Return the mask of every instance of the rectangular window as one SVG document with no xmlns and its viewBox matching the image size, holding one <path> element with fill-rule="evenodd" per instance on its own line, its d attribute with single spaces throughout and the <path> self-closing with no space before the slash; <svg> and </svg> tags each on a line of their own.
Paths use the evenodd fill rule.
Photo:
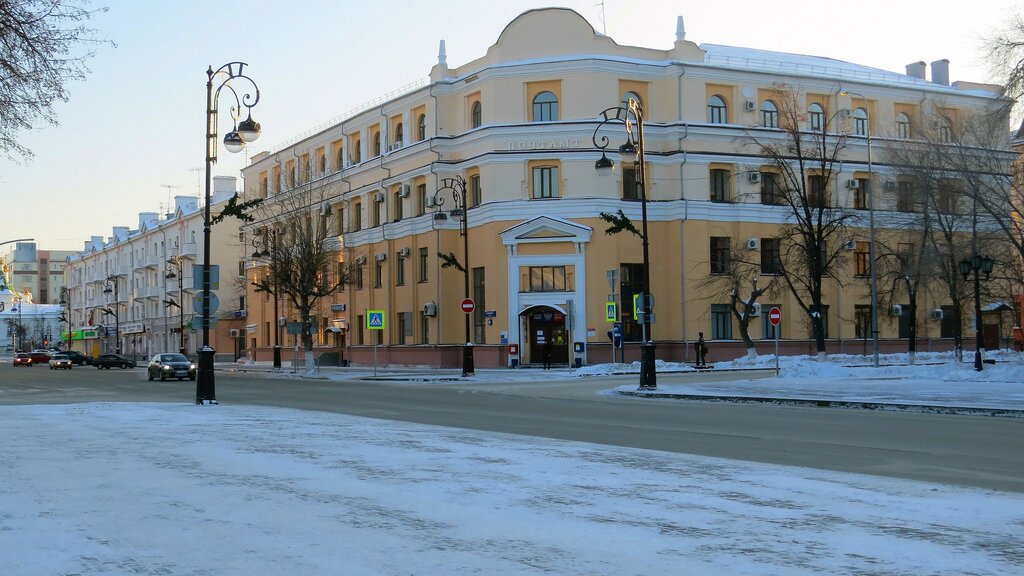
<svg viewBox="0 0 1024 576">
<path fill-rule="evenodd" d="M 395 286 L 401 286 L 405 284 L 405 264 L 406 258 L 400 255 L 402 253 L 396 253 L 395 264 Z"/>
<path fill-rule="evenodd" d="M 416 188 L 417 192 L 417 211 L 418 215 L 423 215 L 426 211 L 427 205 L 426 184 L 418 184 Z"/>
<path fill-rule="evenodd" d="M 622 170 L 622 198 L 625 200 L 642 200 L 638 177 L 638 170 L 632 166 L 627 167 L 623 165 Z"/>
<path fill-rule="evenodd" d="M 419 311 L 420 327 L 420 337 L 419 344 L 429 344 L 429 323 L 430 317 L 426 315 L 423 311 Z"/>
<path fill-rule="evenodd" d="M 472 296 L 476 306 L 474 311 L 472 320 L 473 326 L 473 342 L 477 344 L 485 344 L 486 333 L 485 329 L 486 319 L 484 313 L 486 307 L 485 292 L 485 267 L 472 268 Z"/>
<path fill-rule="evenodd" d="M 866 277 L 870 275 L 870 265 L 869 242 L 856 242 L 854 255 L 855 267 L 855 275 L 858 277 Z"/>
<path fill-rule="evenodd" d="M 362 221 L 363 217 L 362 212 L 362 204 L 359 202 L 355 202 L 351 214 L 351 220 L 349 224 L 350 230 L 354 232 L 361 230 Z"/>
<path fill-rule="evenodd" d="M 779 205 L 783 203 L 782 195 L 779 183 L 779 175 L 772 172 L 760 172 L 761 188 L 760 187 L 761 203 L 767 205 Z"/>
<path fill-rule="evenodd" d="M 960 318 L 955 312 L 954 306 L 949 305 L 940 306 L 943 312 L 943 317 L 940 321 L 940 338 L 954 338 L 960 325 Z"/>
<path fill-rule="evenodd" d="M 710 272 L 713 274 L 723 274 L 728 272 L 731 258 L 730 251 L 730 245 L 731 239 L 728 237 L 710 237 Z"/>
<path fill-rule="evenodd" d="M 781 336 L 780 331 L 780 326 L 775 326 L 770 323 L 768 319 L 768 312 L 773 308 L 780 306 L 777 304 L 762 304 L 761 310 L 762 326 L 762 338 L 768 340 L 773 340 Z"/>
<path fill-rule="evenodd" d="M 910 336 L 910 332 L 911 324 L 914 319 L 914 313 L 909 304 L 905 303 L 901 305 L 901 313 L 898 319 L 898 337 L 902 339 L 908 339 Z"/>
<path fill-rule="evenodd" d="M 710 200 L 713 202 L 718 202 L 722 203 L 730 201 L 730 195 L 729 191 L 731 178 L 729 170 L 719 169 L 710 169 Z"/>
<path fill-rule="evenodd" d="M 357 265 L 354 270 L 355 279 L 354 280 L 356 290 L 362 290 L 364 286 L 364 276 L 363 272 L 364 268 L 362 265 Z"/>
<path fill-rule="evenodd" d="M 394 192 L 393 197 L 393 210 L 394 214 L 393 221 L 396 222 L 400 221 L 403 217 L 403 201 L 400 188 Z"/>
<path fill-rule="evenodd" d="M 956 192 L 951 188 L 947 186 L 941 186 L 938 191 L 938 211 L 942 214 L 957 214 L 957 203 Z"/>
<path fill-rule="evenodd" d="M 396 344 L 403 345 L 407 343 L 407 338 L 412 337 L 412 313 L 408 312 L 399 312 L 396 316 L 396 326 L 397 332 L 396 336 L 397 340 Z"/>
<path fill-rule="evenodd" d="M 871 323 L 871 305 L 855 305 L 855 337 L 859 339 L 866 339 L 870 337 Z"/>
<path fill-rule="evenodd" d="M 523 269 L 527 276 L 521 284 L 529 292 L 540 292 L 565 291 L 571 284 L 571 274 L 567 274 L 566 266 L 547 266 L 543 267 L 529 267 Z"/>
<path fill-rule="evenodd" d="M 380 195 L 374 197 L 374 206 L 373 215 L 374 219 L 373 224 L 374 227 L 379 226 L 386 221 L 386 204 L 384 194 L 380 192 Z"/>
<path fill-rule="evenodd" d="M 480 175 L 478 174 L 473 174 L 469 180 L 469 198 L 468 207 L 475 207 L 480 205 L 482 201 L 482 193 Z"/>
<path fill-rule="evenodd" d="M 856 180 L 858 185 L 853 194 L 853 208 L 862 210 L 868 208 L 867 203 L 869 180 L 865 178 L 859 178 Z"/>
<path fill-rule="evenodd" d="M 555 198 L 559 197 L 559 168 L 556 166 L 533 167 L 532 184 L 533 182 L 532 197 L 535 199 L 550 198 Z"/>
<path fill-rule="evenodd" d="M 913 188 L 911 183 L 907 181 L 900 181 L 897 185 L 897 211 L 904 212 L 910 212 L 914 211 L 913 194 Z"/>
<path fill-rule="evenodd" d="M 820 175 L 812 175 L 808 177 L 807 201 L 809 206 L 813 208 L 824 208 L 828 204 L 825 182 L 825 178 Z"/>
<path fill-rule="evenodd" d="M 711 339 L 716 340 L 725 340 L 732 339 L 732 313 L 729 304 L 711 304 L 711 320 L 712 324 L 711 335 Z"/>
<path fill-rule="evenodd" d="M 428 281 L 428 249 L 424 247 L 421 247 L 418 252 L 419 260 L 418 270 L 419 276 L 418 281 L 422 283 Z"/>
<path fill-rule="evenodd" d="M 380 261 L 376 261 L 375 266 L 375 275 L 374 288 L 381 288 L 383 285 L 383 276 L 384 262 Z"/>
<path fill-rule="evenodd" d="M 356 345 L 364 345 L 364 315 L 356 315 Z"/>
<path fill-rule="evenodd" d="M 760 243 L 761 267 L 761 274 L 770 275 L 776 275 L 781 273 L 781 263 L 780 240 L 776 238 L 761 238 Z"/>
</svg>

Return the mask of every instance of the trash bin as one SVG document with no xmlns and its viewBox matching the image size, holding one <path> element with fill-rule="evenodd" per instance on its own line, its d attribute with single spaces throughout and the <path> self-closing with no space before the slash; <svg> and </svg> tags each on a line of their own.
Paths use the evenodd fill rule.
<svg viewBox="0 0 1024 576">
<path fill-rule="evenodd" d="M 576 368 L 580 368 L 582 365 L 582 358 L 580 357 L 576 357 L 575 360 L 575 366 Z"/>
<path fill-rule="evenodd" d="M 512 368 L 516 368 L 519 362 L 520 361 L 516 358 L 512 358 L 511 361 L 511 366 Z"/>
</svg>

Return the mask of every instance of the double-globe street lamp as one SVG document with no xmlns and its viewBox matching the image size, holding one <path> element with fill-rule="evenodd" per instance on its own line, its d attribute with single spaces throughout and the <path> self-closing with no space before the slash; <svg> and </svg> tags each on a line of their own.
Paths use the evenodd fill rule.
<svg viewBox="0 0 1024 576">
<path fill-rule="evenodd" d="M 642 248 L 643 290 L 638 297 L 638 305 L 643 310 L 640 378 L 639 389 L 656 389 L 655 346 L 651 329 L 653 309 L 653 299 L 650 293 L 650 271 L 644 138 L 643 125 L 644 119 L 642 105 L 637 99 L 630 97 L 625 107 L 612 107 L 601 112 L 600 121 L 593 134 L 593 144 L 602 151 L 602 157 L 594 164 L 598 171 L 610 171 L 615 163 L 604 154 L 611 141 L 604 135 L 598 136 L 598 132 L 608 123 L 623 123 L 628 140 L 618 148 L 623 163 L 632 162 L 634 169 L 636 189 L 640 196 L 642 226 L 641 230 Z"/>
<path fill-rule="evenodd" d="M 113 309 L 108 307 L 102 310 L 105 315 L 113 315 L 115 320 L 115 350 L 118 355 L 122 353 L 119 326 L 119 311 L 120 307 L 119 296 L 119 278 L 123 275 L 117 274 L 107 276 L 103 291 L 104 295 L 113 293 L 114 300 Z M 111 289 L 111 283 L 113 286 Z"/>
<path fill-rule="evenodd" d="M 196 404 L 216 403 L 214 368 L 214 349 L 210 347 L 211 301 L 211 215 L 210 211 L 212 176 L 212 165 L 217 161 L 218 137 L 217 133 L 219 97 L 222 89 L 227 88 L 235 98 L 235 105 L 229 109 L 235 123 L 233 129 L 224 136 L 224 147 L 231 152 L 238 152 L 244 149 L 245 145 L 256 140 L 261 132 L 260 124 L 252 120 L 251 109 L 258 103 L 260 96 L 259 89 L 253 80 L 244 73 L 245 62 L 230 62 L 213 71 L 212 66 L 208 68 L 205 151 L 204 254 L 202 269 L 202 348 L 199 352 L 199 366 L 196 393 Z M 237 79 L 251 85 L 252 93 L 246 89 L 239 99 L 239 93 L 230 83 Z M 239 122 L 243 106 L 248 111 L 247 119 Z M 219 85 L 214 89 L 214 77 L 220 79 Z"/>
<path fill-rule="evenodd" d="M 994 265 L 992 258 L 975 254 L 959 262 L 958 268 L 965 282 L 973 270 L 974 277 L 974 297 L 976 341 L 975 360 L 975 370 L 983 371 L 984 338 L 982 328 L 980 289 L 980 272 L 984 272 L 986 282 L 990 278 Z"/>
<path fill-rule="evenodd" d="M 274 257 L 277 247 L 277 230 L 273 229 L 254 236 L 251 242 L 254 249 L 252 255 L 253 259 L 269 258 L 270 280 L 273 303 L 273 329 L 274 335 L 273 358 L 273 366 L 276 370 L 281 368 L 281 347 L 279 343 L 278 306 L 278 285 Z M 255 282 L 251 283 L 255 286 L 260 286 Z"/>
<path fill-rule="evenodd" d="M 442 179 L 441 184 L 434 196 L 435 203 L 439 210 L 438 214 L 442 214 L 441 209 L 445 202 L 445 198 L 439 194 L 445 190 L 451 190 L 454 207 L 449 213 L 453 219 L 459 220 L 460 226 L 460 235 L 463 239 L 464 257 L 461 264 L 464 277 L 464 301 L 470 301 L 470 277 L 468 257 L 468 217 L 466 180 L 458 175 Z M 473 376 L 475 372 L 474 361 L 473 343 L 471 335 L 471 313 L 465 311 L 465 344 L 463 348 L 463 356 L 462 377 Z"/>
<path fill-rule="evenodd" d="M 167 260 L 165 268 L 165 278 L 170 280 L 177 279 L 178 283 L 178 301 L 167 299 L 163 300 L 164 305 L 168 308 L 175 307 L 178 309 L 179 321 L 179 351 L 182 355 L 186 354 L 184 322 L 183 273 L 183 264 L 181 256 L 175 256 Z"/>
</svg>

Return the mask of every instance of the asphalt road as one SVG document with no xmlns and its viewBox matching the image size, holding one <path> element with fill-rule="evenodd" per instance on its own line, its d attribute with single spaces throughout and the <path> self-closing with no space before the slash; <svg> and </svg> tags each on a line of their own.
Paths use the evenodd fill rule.
<svg viewBox="0 0 1024 576">
<path fill-rule="evenodd" d="M 462 384 L 290 379 L 217 371 L 217 397 L 222 403 L 274 406 L 350 414 L 360 416 L 771 463 L 1020 492 L 1024 492 L 1024 419 L 995 417 L 870 411 L 866 410 L 625 398 L 600 392 L 636 380 L 632 377 L 535 382 Z M 196 384 L 189 381 L 147 382 L 144 368 L 128 370 L 76 367 L 70 371 L 50 371 L 44 367 L 14 368 L 7 362 L 0 366 L 0 404 L 76 403 L 102 401 L 193 402 Z"/>
</svg>

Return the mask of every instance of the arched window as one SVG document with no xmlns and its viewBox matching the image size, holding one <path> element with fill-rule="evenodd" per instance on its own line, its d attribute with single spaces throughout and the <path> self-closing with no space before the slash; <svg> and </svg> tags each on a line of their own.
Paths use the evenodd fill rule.
<svg viewBox="0 0 1024 576">
<path fill-rule="evenodd" d="M 318 159 L 318 164 L 319 174 L 322 175 L 326 174 L 326 159 L 325 155 L 320 155 Z"/>
<path fill-rule="evenodd" d="M 398 123 L 395 128 L 394 135 L 394 141 L 393 143 L 396 148 L 403 146 L 403 123 Z"/>
<path fill-rule="evenodd" d="M 813 103 L 808 106 L 808 128 L 812 131 L 824 131 L 824 110 L 820 104 Z"/>
<path fill-rule="evenodd" d="M 854 134 L 860 136 L 868 136 L 868 132 L 869 128 L 868 123 L 868 114 L 864 108 L 858 108 L 853 112 L 854 126 Z"/>
<path fill-rule="evenodd" d="M 417 125 L 417 141 L 421 141 L 426 139 L 426 121 L 425 114 L 421 114 L 418 118 Z"/>
<path fill-rule="evenodd" d="M 762 127 L 771 128 L 778 128 L 778 109 L 776 104 L 770 100 L 764 100 L 760 108 L 761 116 L 761 123 Z"/>
<path fill-rule="evenodd" d="M 482 124 L 482 105 L 479 100 L 472 103 L 471 114 L 471 128 L 479 128 Z"/>
<path fill-rule="evenodd" d="M 727 109 L 725 100 L 720 95 L 714 95 L 709 98 L 707 106 L 707 122 L 714 124 L 723 124 L 727 122 Z"/>
<path fill-rule="evenodd" d="M 953 138 L 952 129 L 952 124 L 948 118 L 942 117 L 937 121 L 938 135 L 941 142 L 948 143 L 952 142 Z"/>
<path fill-rule="evenodd" d="M 543 91 L 535 96 L 533 100 L 533 122 L 558 121 L 558 99 L 551 91 Z"/>
<path fill-rule="evenodd" d="M 621 103 L 621 107 L 628 108 L 628 103 L 631 98 L 636 101 L 642 106 L 643 102 L 639 95 L 635 92 L 631 91 L 626 91 L 623 95 Z"/>
<path fill-rule="evenodd" d="M 381 135 L 379 131 L 374 134 L 373 144 L 373 148 L 374 152 L 373 156 L 379 156 L 381 153 Z"/>
<path fill-rule="evenodd" d="M 903 139 L 909 139 L 911 136 L 911 120 L 907 114 L 900 112 L 896 118 L 896 127 L 897 137 Z"/>
<path fill-rule="evenodd" d="M 339 146 L 337 152 L 337 161 L 336 165 L 337 169 L 341 169 L 345 166 L 344 159 L 344 152 L 343 148 Z"/>
<path fill-rule="evenodd" d="M 361 162 L 361 140 L 357 139 L 355 142 L 354 147 L 352 154 L 353 163 L 357 164 Z"/>
</svg>

